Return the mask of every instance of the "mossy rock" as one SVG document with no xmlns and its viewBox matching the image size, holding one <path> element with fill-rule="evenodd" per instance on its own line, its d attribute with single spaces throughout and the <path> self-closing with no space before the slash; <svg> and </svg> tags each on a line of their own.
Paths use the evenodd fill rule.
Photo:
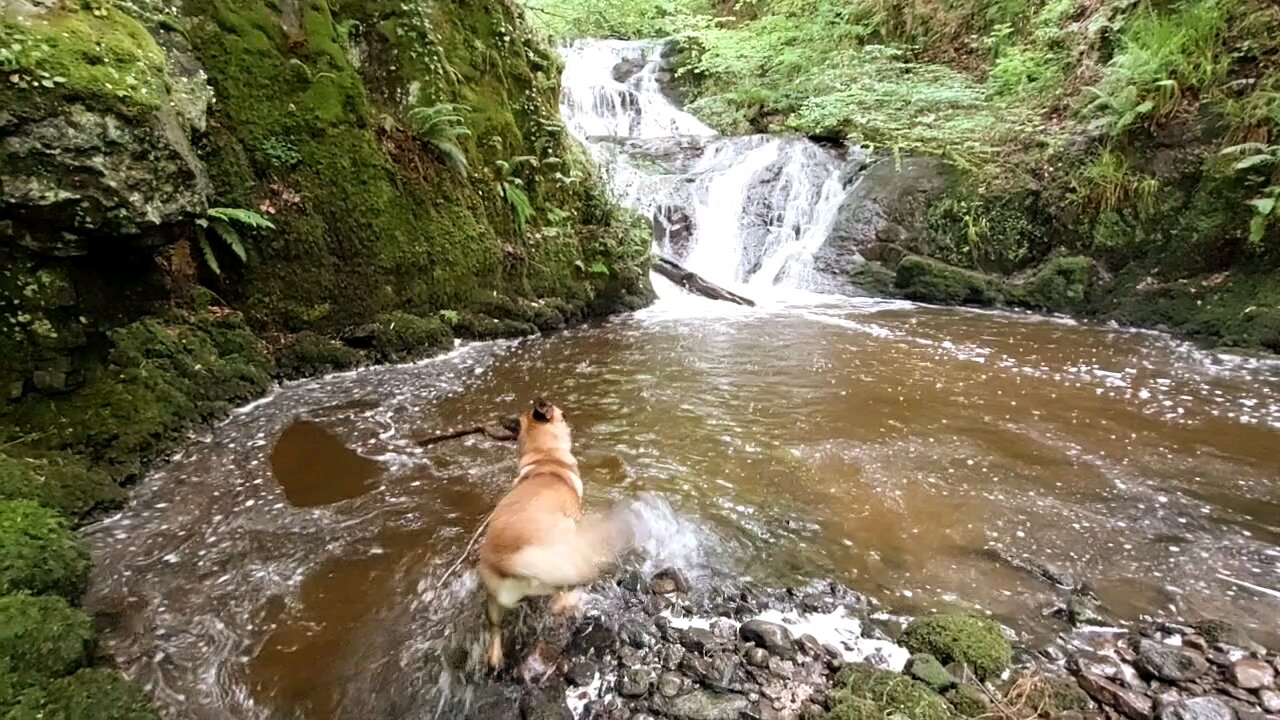
<svg viewBox="0 0 1280 720">
<path fill-rule="evenodd" d="M 926 653 L 911 656 L 906 672 L 913 678 L 921 682 L 936 692 L 941 693 L 956 685 L 956 679 L 946 669 L 938 659 Z"/>
<path fill-rule="evenodd" d="M 880 262 L 873 262 L 869 261 L 856 264 L 849 272 L 849 279 L 856 286 L 872 295 L 885 296 L 893 294 L 896 272 Z"/>
<path fill-rule="evenodd" d="M 459 315 L 455 328 L 461 336 L 479 340 L 486 340 L 527 336 L 538 333 L 538 329 L 534 324 L 513 320 L 500 320 L 484 315 L 468 312 L 464 312 Z"/>
<path fill-rule="evenodd" d="M 1097 264 L 1091 258 L 1080 256 L 1054 258 L 1047 261 L 1024 279 L 1008 284 L 1007 293 L 1010 302 L 1016 304 L 1039 310 L 1062 313 L 1080 312 L 1090 299 L 1098 272 Z"/>
<path fill-rule="evenodd" d="M 294 379 L 314 376 L 351 369 L 359 365 L 363 356 L 357 351 L 338 342 L 310 331 L 305 331 L 294 336 L 274 354 L 277 373 L 281 378 Z"/>
<path fill-rule="evenodd" d="M 968 665 L 980 679 L 998 675 L 1009 666 L 1012 656 L 1012 647 L 1005 638 L 999 625 L 991 619 L 971 614 L 940 614 L 916 619 L 907 627 L 900 639 L 900 643 L 915 653 L 929 653 L 945 663 L 959 662 Z"/>
<path fill-rule="evenodd" d="M 94 511 L 114 507 L 123 501 L 125 493 L 106 473 L 92 468 L 67 454 L 57 454 L 41 457 L 17 457 L 0 453 L 0 500 L 31 500 L 45 507 L 58 511 L 74 521 L 79 521 Z"/>
<path fill-rule="evenodd" d="M 5 720 L 119 720 L 159 720 L 159 715 L 143 690 L 116 671 L 102 668 L 82 669 L 73 675 L 55 681 L 44 687 L 25 692 L 15 707 L 5 716 Z"/>
<path fill-rule="evenodd" d="M 428 356 L 448 347 L 452 339 L 452 334 L 442 321 L 436 318 L 425 318 L 403 312 L 393 312 L 378 316 L 373 329 L 372 352 L 380 361 L 399 362 Z"/>
<path fill-rule="evenodd" d="M 1071 677 L 1044 675 L 1025 679 L 1026 691 L 1021 705 L 1027 709 L 1037 711 L 1040 718 L 1057 718 L 1068 712 L 1086 713 L 1095 710 L 1096 706 L 1088 694 Z"/>
<path fill-rule="evenodd" d="M 898 264 L 894 279 L 894 285 L 905 298 L 922 302 L 948 305 L 967 304 L 993 305 L 1003 301 L 1000 279 L 986 274 L 953 266 L 935 259 L 914 255 L 903 258 Z"/>
<path fill-rule="evenodd" d="M 956 714 L 962 717 L 973 718 L 983 717 L 990 714 L 992 702 L 985 692 L 975 685 L 966 683 L 959 686 L 948 694 L 947 698 L 954 709 Z"/>
<path fill-rule="evenodd" d="M 69 529 L 65 520 L 55 512 L 28 500 L 0 501 L 0 595 L 14 593 L 53 594 L 76 601 L 83 593 L 88 581 L 89 555 L 81 540 Z"/>
<path fill-rule="evenodd" d="M 70 606 L 62 598 L 51 596 L 9 595 L 0 598 L 0 667 L 7 666 L 10 670 L 10 688 L 27 686 L 36 680 L 48 680 L 68 675 L 87 664 L 92 650 L 94 634 L 89 616 Z"/>
<path fill-rule="evenodd" d="M 899 717 L 911 720 L 944 720 L 950 717 L 950 708 L 944 700 L 924 685 L 904 676 L 863 664 L 855 664 L 847 667 L 839 673 L 836 679 L 836 689 L 832 696 L 832 715 L 843 720 L 859 720 L 870 717 L 888 718 L 895 713 Z M 878 710 L 879 714 L 868 714 L 874 710 Z"/>
</svg>

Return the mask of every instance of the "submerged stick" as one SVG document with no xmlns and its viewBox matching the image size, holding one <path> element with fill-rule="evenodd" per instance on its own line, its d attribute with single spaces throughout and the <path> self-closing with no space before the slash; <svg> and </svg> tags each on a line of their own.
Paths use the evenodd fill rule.
<svg viewBox="0 0 1280 720">
<path fill-rule="evenodd" d="M 413 441 L 420 446 L 424 447 L 475 434 L 482 434 L 494 440 L 505 441 L 512 441 L 518 439 L 519 423 L 518 418 L 510 417 L 505 417 L 493 423 L 422 438 L 417 438 Z"/>
</svg>

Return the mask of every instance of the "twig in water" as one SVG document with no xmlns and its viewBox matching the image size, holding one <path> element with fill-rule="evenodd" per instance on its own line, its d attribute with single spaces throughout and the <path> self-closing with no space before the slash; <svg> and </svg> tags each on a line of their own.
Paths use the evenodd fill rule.
<svg viewBox="0 0 1280 720">
<path fill-rule="evenodd" d="M 482 434 L 491 439 L 502 441 L 509 441 L 516 440 L 518 436 L 519 424 L 518 419 L 512 418 L 504 418 L 494 423 L 458 430 L 438 435 L 415 439 L 415 443 L 423 447 L 475 434 Z"/>
<path fill-rule="evenodd" d="M 449 578 L 461 565 L 466 560 L 480 535 L 485 530 L 493 515 L 492 511 L 476 530 L 471 537 L 468 543 L 457 560 L 442 576 L 437 586 L 437 589 L 442 588 Z"/>
</svg>

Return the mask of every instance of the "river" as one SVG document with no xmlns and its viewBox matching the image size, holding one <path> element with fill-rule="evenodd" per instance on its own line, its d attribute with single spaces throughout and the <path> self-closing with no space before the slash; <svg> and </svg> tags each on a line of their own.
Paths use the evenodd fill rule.
<svg viewBox="0 0 1280 720">
<path fill-rule="evenodd" d="M 535 395 L 550 397 L 568 411 L 591 507 L 628 502 L 641 520 L 648 569 L 678 564 L 700 584 L 745 577 L 779 586 L 821 576 L 840 580 L 905 614 L 943 607 L 982 607 L 1030 639 L 1051 637 L 1061 625 L 1043 613 L 1063 592 L 1015 566 L 1030 558 L 1089 582 L 1114 616 L 1220 617 L 1247 624 L 1263 642 L 1275 644 L 1280 588 L 1280 365 L 1208 352 L 1163 336 L 1016 313 L 925 307 L 899 301 L 825 294 L 810 261 L 849 182 L 833 152 L 797 138 L 720 138 L 662 97 L 657 49 L 636 43 L 588 43 L 566 49 L 565 119 L 607 169 L 618 197 L 685 230 L 656 242 L 697 270 L 758 299 L 753 309 L 689 297 L 659 282 L 660 300 L 647 310 L 544 337 L 461 346 L 447 355 L 411 365 L 371 368 L 285 385 L 216 426 L 141 479 L 124 511 L 87 529 L 96 561 L 88 605 L 103 625 L 102 647 L 169 709 L 202 718 L 396 718 L 480 716 L 473 703 L 482 628 L 479 593 L 468 573 L 445 574 L 516 471 L 513 446 L 478 436 L 421 449 L 412 439 L 518 412 Z M 657 170 L 646 141 L 685 148 Z M 636 67 L 620 81 L 611 72 L 623 59 Z"/>
</svg>

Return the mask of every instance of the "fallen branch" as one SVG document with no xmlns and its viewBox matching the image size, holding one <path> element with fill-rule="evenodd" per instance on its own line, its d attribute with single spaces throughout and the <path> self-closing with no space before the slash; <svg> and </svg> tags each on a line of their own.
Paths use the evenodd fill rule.
<svg viewBox="0 0 1280 720">
<path fill-rule="evenodd" d="M 746 306 L 756 306 L 753 301 L 712 283 L 668 258 L 661 256 L 655 256 L 652 265 L 654 271 L 691 293 L 712 299 L 724 301 Z"/>
<path fill-rule="evenodd" d="M 517 418 L 507 417 L 490 424 L 452 431 L 447 433 L 415 439 L 415 443 L 423 447 L 476 434 L 482 434 L 494 440 L 505 441 L 513 441 L 517 439 L 519 430 L 519 422 Z"/>
<path fill-rule="evenodd" d="M 470 540 L 455 563 L 442 575 L 436 589 L 442 588 L 448 580 L 451 575 L 459 568 L 469 555 L 478 538 L 488 525 L 493 515 L 492 511 L 471 536 Z"/>
</svg>

